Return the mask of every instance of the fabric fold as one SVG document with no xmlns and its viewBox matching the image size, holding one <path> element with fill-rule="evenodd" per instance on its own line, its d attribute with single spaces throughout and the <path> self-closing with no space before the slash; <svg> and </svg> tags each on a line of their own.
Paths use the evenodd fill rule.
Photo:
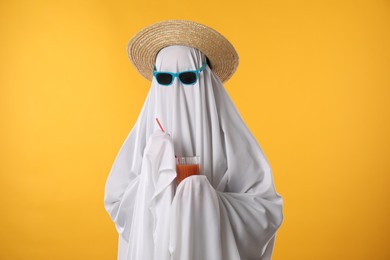
<svg viewBox="0 0 390 260">
<path fill-rule="evenodd" d="M 171 229 L 170 243 L 169 248 L 172 260 L 179 260 L 183 259 L 190 260 L 235 260 L 240 259 L 238 249 L 235 245 L 234 237 L 229 222 L 226 212 L 220 202 L 218 194 L 209 182 L 206 176 L 202 175 L 198 176 L 192 176 L 187 178 L 180 183 L 173 201 L 171 211 L 171 221 L 170 225 Z"/>
<path fill-rule="evenodd" d="M 169 239 L 168 220 L 169 222 L 169 210 L 174 194 L 174 181 L 176 177 L 176 166 L 174 156 L 173 144 L 170 136 L 157 129 L 150 137 L 145 149 L 140 176 L 140 183 L 135 198 L 135 202 L 131 226 L 132 226 L 129 238 L 129 247 L 127 259 L 169 259 L 169 252 L 167 247 L 162 244 Z"/>
</svg>

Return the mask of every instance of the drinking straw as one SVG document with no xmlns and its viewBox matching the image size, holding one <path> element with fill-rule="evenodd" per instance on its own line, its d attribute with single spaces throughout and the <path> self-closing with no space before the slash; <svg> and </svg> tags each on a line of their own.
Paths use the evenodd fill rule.
<svg viewBox="0 0 390 260">
<path fill-rule="evenodd" d="M 163 128 L 158 119 L 157 117 L 156 120 L 160 128 L 163 132 L 165 132 Z"/>
</svg>

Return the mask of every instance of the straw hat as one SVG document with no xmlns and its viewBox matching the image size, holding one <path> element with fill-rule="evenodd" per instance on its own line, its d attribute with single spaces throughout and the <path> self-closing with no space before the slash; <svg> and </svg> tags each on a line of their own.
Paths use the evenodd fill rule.
<svg viewBox="0 0 390 260">
<path fill-rule="evenodd" d="M 238 65 L 239 60 L 238 55 L 232 44 L 223 36 L 212 28 L 206 26 L 192 21 L 182 20 L 165 20 L 146 27 L 133 36 L 129 41 L 127 45 L 127 51 L 129 59 L 142 76 L 151 81 L 153 77 L 152 71 L 158 53 L 162 48 L 173 45 L 182 45 L 192 47 L 197 49 L 207 56 L 209 66 L 222 82 L 226 82 L 234 73 Z"/>
</svg>

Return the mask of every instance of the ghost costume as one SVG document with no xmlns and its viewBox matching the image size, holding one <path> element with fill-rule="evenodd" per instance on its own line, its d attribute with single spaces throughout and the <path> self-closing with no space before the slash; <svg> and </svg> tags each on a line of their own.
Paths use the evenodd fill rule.
<svg viewBox="0 0 390 260">
<path fill-rule="evenodd" d="M 137 121 L 124 142 L 115 160 L 106 182 L 105 190 L 104 205 L 119 233 L 118 248 L 118 260 L 234 260 L 271 259 L 277 231 L 283 220 L 283 199 L 275 190 L 270 166 L 260 146 L 248 129 L 220 81 L 208 66 L 199 75 L 198 81 L 193 85 L 183 85 L 176 77 L 171 86 L 162 86 L 153 78 L 150 90 Z M 199 69 L 206 60 L 206 56 L 197 49 L 185 46 L 174 45 L 161 49 L 156 58 L 156 71 L 178 72 Z M 201 159 L 201 175 L 187 177 L 176 187 L 176 171 L 175 156 L 190 156 L 199 155 Z M 156 122 L 157 117 L 166 131 L 162 132 Z"/>
</svg>

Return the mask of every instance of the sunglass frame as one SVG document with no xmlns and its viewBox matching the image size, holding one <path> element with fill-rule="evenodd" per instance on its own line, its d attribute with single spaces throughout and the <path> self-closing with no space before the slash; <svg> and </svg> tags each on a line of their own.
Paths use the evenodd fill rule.
<svg viewBox="0 0 390 260">
<path fill-rule="evenodd" d="M 176 77 L 177 77 L 182 84 L 187 85 L 193 85 L 198 81 L 199 73 L 203 71 L 206 67 L 207 65 L 206 61 L 205 63 L 203 63 L 202 67 L 196 70 L 191 70 L 180 72 L 174 73 L 172 72 L 156 71 L 156 66 L 154 66 L 153 71 L 153 75 L 158 83 L 158 84 L 166 86 L 170 86 L 173 82 Z M 180 79 L 180 75 L 184 73 L 188 73 L 189 72 L 195 73 L 196 79 L 193 83 L 185 83 Z M 168 74 L 172 76 L 170 83 L 166 84 L 162 84 L 159 82 L 158 81 L 156 76 L 159 74 Z"/>
</svg>

